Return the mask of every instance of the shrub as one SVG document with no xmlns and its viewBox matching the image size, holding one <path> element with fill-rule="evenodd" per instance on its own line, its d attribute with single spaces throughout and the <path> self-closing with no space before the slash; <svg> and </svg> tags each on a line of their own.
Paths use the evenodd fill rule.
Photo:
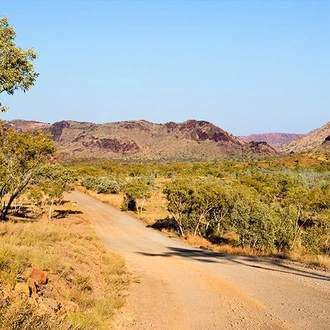
<svg viewBox="0 0 330 330">
<path fill-rule="evenodd" d="M 96 191 L 97 193 L 112 194 L 116 194 L 120 192 L 123 188 L 124 184 L 125 184 L 123 179 L 112 177 L 90 176 L 89 175 L 82 178 L 81 185 L 90 190 Z"/>
</svg>

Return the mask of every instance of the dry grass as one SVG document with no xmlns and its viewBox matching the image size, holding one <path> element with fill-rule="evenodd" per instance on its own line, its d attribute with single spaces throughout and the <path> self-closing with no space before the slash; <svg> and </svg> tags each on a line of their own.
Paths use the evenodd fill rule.
<svg viewBox="0 0 330 330">
<path fill-rule="evenodd" d="M 119 209 L 120 209 L 124 198 L 124 194 L 123 193 L 115 194 L 108 194 L 98 193 L 94 191 L 90 190 L 88 190 L 85 188 L 81 186 L 77 186 L 76 189 L 89 195 L 105 203 L 107 203 Z"/>
<path fill-rule="evenodd" d="M 163 194 L 157 193 L 152 195 L 150 199 L 146 200 L 144 207 L 143 213 L 138 215 L 134 215 L 136 216 L 141 220 L 149 225 L 151 225 L 155 223 L 155 221 L 166 218 L 169 214 L 166 210 L 167 201 L 165 196 Z"/>
<path fill-rule="evenodd" d="M 307 265 L 310 267 L 316 268 L 320 268 L 326 270 L 330 270 L 330 256 L 328 255 L 313 255 L 303 254 L 291 253 L 291 254 L 284 256 L 288 259 L 298 262 L 302 264 Z"/>
<path fill-rule="evenodd" d="M 187 234 L 184 239 L 186 243 L 187 243 L 192 246 L 207 249 L 211 251 L 227 254 L 236 255 L 256 255 L 256 253 L 254 249 L 248 248 L 237 247 L 226 244 L 225 245 L 221 245 L 213 244 L 205 238 L 188 234 Z"/>
<path fill-rule="evenodd" d="M 67 313 L 64 318 L 59 319 L 53 315 L 47 315 L 41 323 L 37 308 L 19 299 L 6 300 L 0 299 L 2 303 L 0 307 L 0 329 L 7 329 L 102 329 L 109 329 L 115 311 L 123 305 L 125 300 L 125 291 L 128 285 L 130 278 L 122 258 L 107 251 L 92 228 L 86 217 L 77 210 L 74 205 L 65 205 L 64 208 L 68 209 L 70 214 L 65 218 L 48 221 L 44 218 L 34 222 L 0 222 L 0 289 L 7 285 L 13 286 L 16 282 L 25 281 L 29 277 L 33 268 L 38 268 L 48 273 L 49 281 L 43 294 L 61 303 L 70 300 L 79 306 L 79 310 L 73 313 Z"/>
</svg>

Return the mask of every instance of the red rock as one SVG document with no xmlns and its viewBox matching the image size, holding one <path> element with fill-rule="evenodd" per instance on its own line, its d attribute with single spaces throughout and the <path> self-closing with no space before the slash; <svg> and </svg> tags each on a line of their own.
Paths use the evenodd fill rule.
<svg viewBox="0 0 330 330">
<path fill-rule="evenodd" d="M 35 284 L 39 285 L 43 284 L 41 285 L 47 284 L 48 280 L 47 274 L 44 272 L 38 269 L 33 269 L 31 276 Z"/>
</svg>

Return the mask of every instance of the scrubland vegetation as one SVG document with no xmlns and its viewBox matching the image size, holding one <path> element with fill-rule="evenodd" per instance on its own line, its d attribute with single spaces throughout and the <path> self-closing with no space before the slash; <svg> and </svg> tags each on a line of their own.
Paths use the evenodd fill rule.
<svg viewBox="0 0 330 330">
<path fill-rule="evenodd" d="M 306 261 L 329 268 L 330 240 L 330 170 L 329 153 L 320 153 L 312 155 L 294 155 L 264 159 L 243 159 L 208 162 L 193 162 L 149 163 L 111 162 L 95 164 L 81 164 L 75 168 L 81 178 L 81 183 L 85 188 L 98 192 L 99 197 L 114 203 L 117 208 L 120 204 L 122 209 L 135 212 L 137 216 L 155 228 L 169 231 L 198 244 L 220 251 L 266 255 L 273 255 Z M 110 191 L 108 195 L 100 193 L 100 189 L 108 181 L 119 189 Z"/>
<path fill-rule="evenodd" d="M 56 149 L 50 137 L 40 132 L 18 132 L 2 125 L 0 135 L 0 264 L 0 277 L 1 301 L 0 327 L 11 329 L 99 329 L 111 327 L 113 312 L 124 304 L 123 293 L 129 281 L 123 260 L 108 253 L 97 238 L 79 210 L 72 205 L 63 204 L 63 193 L 78 187 L 138 217 L 154 228 L 182 238 L 191 244 L 226 253 L 269 255 L 291 258 L 330 269 L 330 158 L 327 152 L 310 155 L 293 155 L 263 159 L 232 159 L 203 162 L 185 161 L 158 162 L 108 161 L 62 163 L 56 160 Z M 32 269 L 39 269 L 48 273 L 49 283 L 47 287 L 39 287 L 37 296 L 23 295 L 15 290 L 16 284 L 28 282 Z M 45 301 L 54 306 L 45 311 L 43 306 Z M 66 310 L 63 306 L 68 305 L 75 306 L 73 310 Z"/>
</svg>

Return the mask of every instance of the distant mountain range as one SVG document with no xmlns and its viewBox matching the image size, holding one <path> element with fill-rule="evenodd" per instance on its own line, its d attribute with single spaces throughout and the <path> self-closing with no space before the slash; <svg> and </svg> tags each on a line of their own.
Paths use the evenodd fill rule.
<svg viewBox="0 0 330 330">
<path fill-rule="evenodd" d="M 297 153 L 306 151 L 319 150 L 330 150 L 330 121 L 328 123 L 319 128 L 314 130 L 298 139 L 282 145 L 278 149 L 279 151 L 287 153 L 292 152 Z"/>
<path fill-rule="evenodd" d="M 273 156 L 280 152 L 285 153 L 307 151 L 330 148 L 330 122 L 306 135 L 298 134 L 278 133 L 258 134 L 237 137 L 206 121 L 188 120 L 182 123 L 169 122 L 165 124 L 157 124 L 142 120 L 117 122 L 98 124 L 88 122 L 62 121 L 51 124 L 33 121 L 16 120 L 7 122 L 6 125 L 11 126 L 19 130 L 26 130 L 30 131 L 38 129 L 51 133 L 59 151 L 61 157 L 65 159 L 118 159 L 191 160 L 205 160 L 229 157 L 254 156 Z"/>
<path fill-rule="evenodd" d="M 178 160 L 196 159 L 205 160 L 236 156 L 251 156 L 255 155 L 262 156 L 277 154 L 276 150 L 265 142 L 251 142 L 247 143 L 207 121 L 188 120 L 182 123 L 169 122 L 165 124 L 157 124 L 142 120 L 117 122 L 98 124 L 88 122 L 62 121 L 51 124 L 32 121 L 14 120 L 6 124 L 22 130 L 31 130 L 40 129 L 51 133 L 57 145 L 61 157 L 67 159 L 74 159 L 78 158 L 85 159 L 152 159 L 159 160 L 180 159 Z"/>
<path fill-rule="evenodd" d="M 304 134 L 300 134 L 280 133 L 266 133 L 264 134 L 253 134 L 246 136 L 239 136 L 239 138 L 246 142 L 256 141 L 258 142 L 263 141 L 274 147 L 277 147 L 281 145 L 298 139 L 305 135 Z"/>
</svg>

